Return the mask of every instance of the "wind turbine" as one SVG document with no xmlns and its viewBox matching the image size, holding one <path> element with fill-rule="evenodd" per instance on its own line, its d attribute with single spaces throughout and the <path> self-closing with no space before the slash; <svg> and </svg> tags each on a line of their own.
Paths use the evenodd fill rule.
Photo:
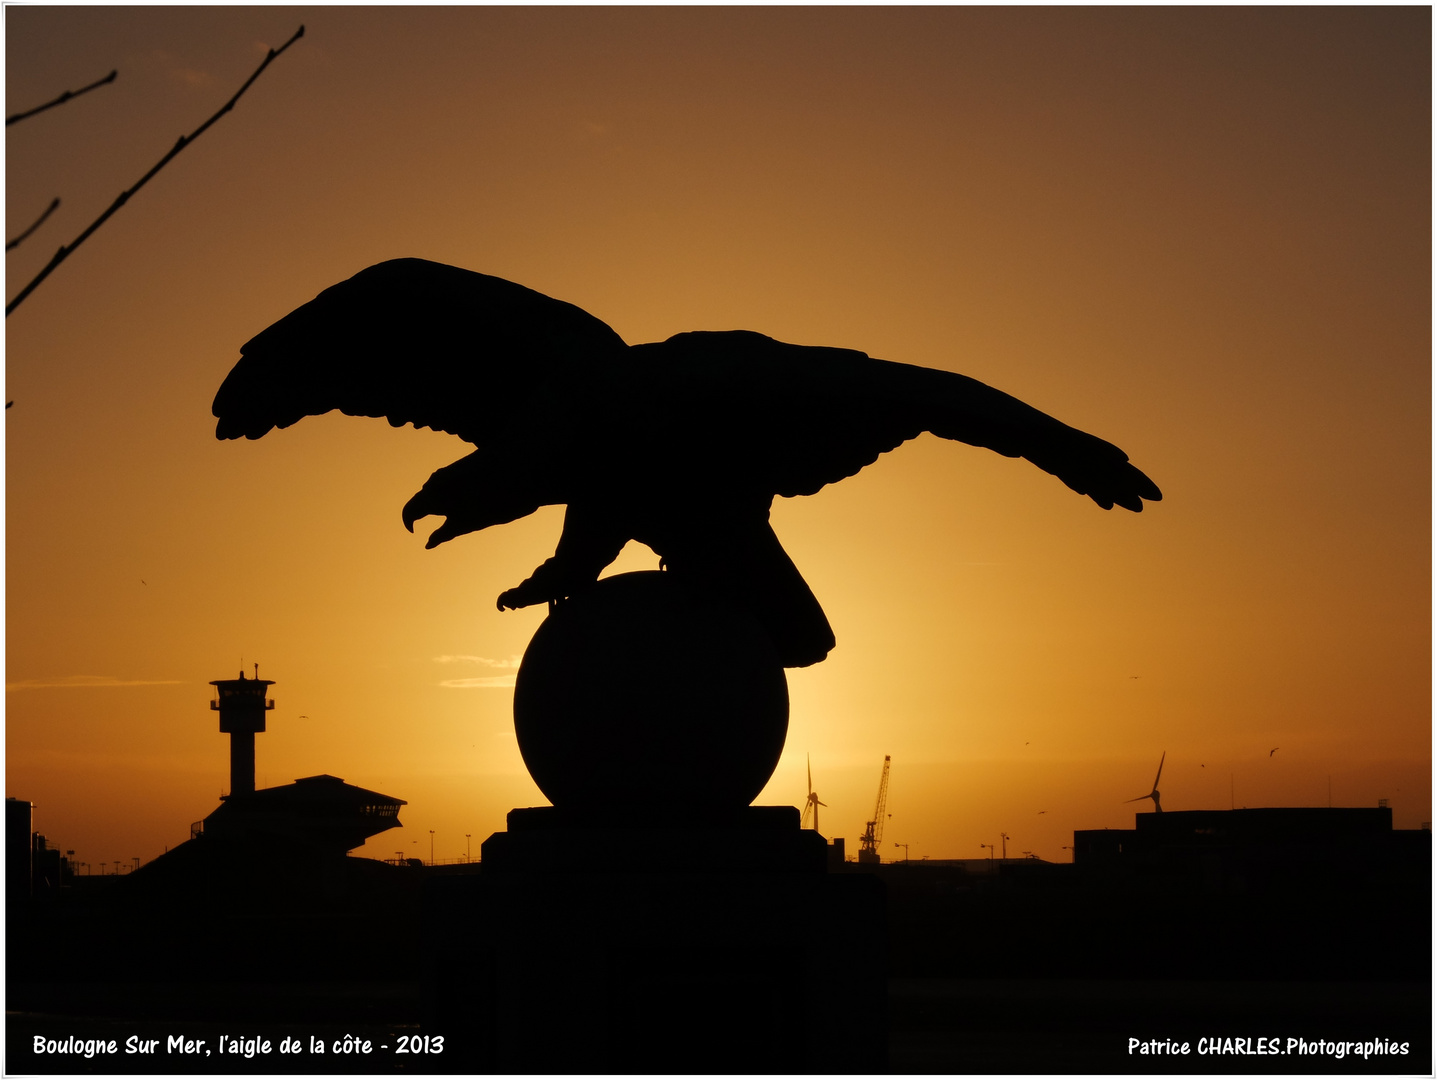
<svg viewBox="0 0 1437 1080">
<path fill-rule="evenodd" d="M 806 761 L 808 765 L 808 794 L 802 817 L 802 827 L 806 827 L 811 812 L 814 832 L 818 830 L 818 807 L 827 805 L 820 801 L 813 789 L 811 774 L 811 761 L 806 754 Z"/>
<path fill-rule="evenodd" d="M 1158 784 L 1165 759 L 1165 752 L 1164 750 L 1155 779 L 1153 787 L 1150 793 L 1128 800 L 1124 802 L 1134 802 L 1150 798 L 1153 800 L 1155 812 L 1161 813 L 1160 794 L 1158 788 Z"/>
</svg>

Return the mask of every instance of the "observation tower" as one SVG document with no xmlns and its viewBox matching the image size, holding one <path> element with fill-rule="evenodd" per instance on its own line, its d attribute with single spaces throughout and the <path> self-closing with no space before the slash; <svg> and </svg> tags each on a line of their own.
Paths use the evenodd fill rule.
<svg viewBox="0 0 1437 1080">
<path fill-rule="evenodd" d="M 217 692 L 210 704 L 211 710 L 219 712 L 220 731 L 231 736 L 230 798 L 250 796 L 255 792 L 255 766 L 254 735 L 265 731 L 266 713 L 274 708 L 274 700 L 266 698 L 266 690 L 274 681 L 258 679 L 256 663 L 254 679 L 246 679 L 241 669 L 237 679 L 211 681 Z"/>
</svg>

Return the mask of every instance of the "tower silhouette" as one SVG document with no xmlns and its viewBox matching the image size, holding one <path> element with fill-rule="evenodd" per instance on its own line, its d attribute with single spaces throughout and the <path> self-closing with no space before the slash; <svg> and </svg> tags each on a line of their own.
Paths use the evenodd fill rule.
<svg viewBox="0 0 1437 1080">
<path fill-rule="evenodd" d="M 258 680 L 256 664 L 254 679 L 246 679 L 241 669 L 237 680 L 214 680 L 210 684 L 216 688 L 216 697 L 210 703 L 211 710 L 219 712 L 220 731 L 231 736 L 230 797 L 241 797 L 254 794 L 255 788 L 254 734 L 265 731 L 265 713 L 274 708 L 274 700 L 265 698 L 267 687 L 274 684 L 272 680 Z"/>
</svg>

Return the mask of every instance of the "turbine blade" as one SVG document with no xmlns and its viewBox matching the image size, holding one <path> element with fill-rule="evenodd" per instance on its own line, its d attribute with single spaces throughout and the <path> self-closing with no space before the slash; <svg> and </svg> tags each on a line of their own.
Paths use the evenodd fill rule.
<svg viewBox="0 0 1437 1080">
<path fill-rule="evenodd" d="M 1160 764 L 1154 784 L 1154 790 L 1157 789 L 1161 773 L 1165 759 L 1165 751 L 1164 751 L 1160 760 Z"/>
</svg>

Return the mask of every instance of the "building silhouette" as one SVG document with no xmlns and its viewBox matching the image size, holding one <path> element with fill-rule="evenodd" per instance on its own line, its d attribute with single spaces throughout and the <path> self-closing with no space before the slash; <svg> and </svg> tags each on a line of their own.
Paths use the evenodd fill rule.
<svg viewBox="0 0 1437 1080">
<path fill-rule="evenodd" d="M 330 854 L 342 855 L 364 843 L 372 835 L 401 825 L 397 814 L 406 801 L 343 782 L 341 778 L 323 774 L 298 779 L 286 785 L 255 790 L 240 796 L 222 796 L 222 805 L 192 828 L 192 837 L 267 839 L 280 843 L 299 844 L 320 849 Z"/>
<path fill-rule="evenodd" d="M 230 794 L 221 797 L 222 805 L 201 821 L 191 825 L 191 838 L 296 845 L 339 857 L 362 845 L 370 836 L 401 825 L 397 813 L 407 801 L 346 783 L 341 778 L 326 774 L 301 778 L 289 784 L 256 790 L 254 736 L 266 729 L 266 714 L 275 707 L 266 690 L 275 682 L 258 678 L 256 665 L 255 677 L 247 679 L 241 670 L 237 679 L 212 681 L 216 691 L 209 708 L 219 713 L 220 732 L 231 735 Z"/>
<path fill-rule="evenodd" d="M 1429 830 L 1394 830 L 1390 807 L 1299 807 L 1171 811 L 1136 814 L 1134 828 L 1074 831 L 1074 865 L 1081 876 L 1092 878 L 1113 877 L 1209 894 L 1300 889 L 1336 892 L 1364 889 L 1421 872 L 1430 865 L 1431 839 Z"/>
</svg>

